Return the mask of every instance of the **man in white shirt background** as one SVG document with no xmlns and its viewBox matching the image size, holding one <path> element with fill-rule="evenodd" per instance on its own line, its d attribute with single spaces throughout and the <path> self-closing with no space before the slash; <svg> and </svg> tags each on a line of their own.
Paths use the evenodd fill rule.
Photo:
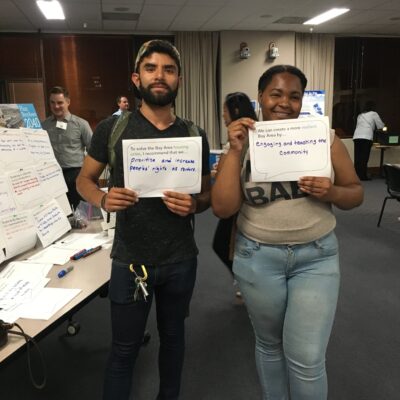
<svg viewBox="0 0 400 400">
<path fill-rule="evenodd" d="M 121 115 L 121 113 L 129 110 L 129 102 L 127 97 L 122 95 L 123 96 L 118 96 L 116 101 L 119 108 L 116 112 L 113 113 L 113 115 L 117 115 L 117 116 Z"/>
<path fill-rule="evenodd" d="M 70 203 L 74 210 L 78 205 L 81 198 L 76 189 L 76 179 L 79 173 L 84 159 L 85 153 L 89 148 L 92 136 L 92 129 L 87 121 L 75 115 L 71 114 L 69 110 L 70 100 L 70 96 L 68 90 L 60 86 L 56 86 L 51 89 L 49 99 L 51 114 L 46 120 L 42 122 L 42 128 L 47 130 L 55 156 L 63 172 L 64 178 L 68 188 L 67 196 Z"/>
<path fill-rule="evenodd" d="M 377 129 L 382 129 L 385 125 L 378 114 L 375 110 L 375 103 L 369 100 L 365 104 L 363 112 L 358 115 L 356 128 L 353 136 L 354 146 L 354 163 L 355 169 L 360 180 L 364 181 L 366 180 L 370 180 L 367 173 L 367 168 L 371 149 L 373 142 L 374 131 Z"/>
</svg>

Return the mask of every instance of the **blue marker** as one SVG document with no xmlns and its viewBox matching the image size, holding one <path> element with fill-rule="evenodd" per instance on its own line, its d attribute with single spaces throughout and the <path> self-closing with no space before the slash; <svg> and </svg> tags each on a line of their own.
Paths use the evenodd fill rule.
<svg viewBox="0 0 400 400">
<path fill-rule="evenodd" d="M 65 269 L 60 270 L 58 273 L 58 277 L 61 278 L 63 277 L 74 269 L 74 267 L 72 266 L 70 266 Z"/>
</svg>

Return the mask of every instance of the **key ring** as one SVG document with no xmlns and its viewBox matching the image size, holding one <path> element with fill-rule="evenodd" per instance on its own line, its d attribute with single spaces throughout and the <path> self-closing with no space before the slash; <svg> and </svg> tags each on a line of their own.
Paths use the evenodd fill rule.
<svg viewBox="0 0 400 400">
<path fill-rule="evenodd" d="M 143 273 L 143 277 L 140 277 L 136 272 L 134 269 L 134 268 L 133 264 L 130 264 L 129 268 L 131 272 L 133 272 L 138 279 L 139 277 L 142 281 L 146 281 L 146 280 L 148 276 L 147 269 L 146 271 L 145 265 L 141 265 L 141 268 Z"/>
</svg>

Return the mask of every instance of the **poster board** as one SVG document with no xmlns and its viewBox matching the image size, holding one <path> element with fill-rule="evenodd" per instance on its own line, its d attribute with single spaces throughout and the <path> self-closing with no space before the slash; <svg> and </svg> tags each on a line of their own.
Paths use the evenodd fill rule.
<svg viewBox="0 0 400 400">
<path fill-rule="evenodd" d="M 61 169 L 55 158 L 47 132 L 42 129 L 34 107 L 30 104 L 0 104 L 0 263 L 35 246 L 39 239 L 44 248 L 71 229 L 67 216 L 71 211 L 69 205 L 65 203 L 67 188 Z"/>
</svg>

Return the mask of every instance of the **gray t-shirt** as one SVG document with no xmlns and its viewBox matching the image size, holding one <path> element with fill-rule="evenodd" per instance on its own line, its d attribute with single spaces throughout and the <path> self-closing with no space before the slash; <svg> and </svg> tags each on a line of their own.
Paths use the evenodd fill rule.
<svg viewBox="0 0 400 400">
<path fill-rule="evenodd" d="M 117 212 L 116 229 L 111 257 L 126 263 L 153 265 L 168 264 L 187 260 L 196 256 L 198 252 L 194 239 L 191 216 L 181 217 L 169 211 L 160 198 L 141 198 L 138 203 L 124 210 Z M 186 125 L 180 118 L 176 118 L 174 124 L 162 131 L 158 129 L 139 112 L 135 111 L 129 117 L 128 125 L 115 145 L 115 165 L 113 175 L 114 187 L 124 187 L 122 152 L 122 139 L 129 139 L 188 137 L 189 133 Z M 102 163 L 108 162 L 107 142 L 117 117 L 111 117 L 99 123 L 94 133 L 89 153 L 91 157 Z M 205 132 L 199 128 L 202 139 L 202 175 L 209 175 L 209 147 Z"/>
<path fill-rule="evenodd" d="M 68 168 L 81 167 L 82 165 L 85 154 L 85 150 L 87 151 L 90 146 L 92 135 L 92 131 L 88 122 L 80 117 L 70 114 L 68 114 L 63 120 L 62 122 L 66 123 L 66 129 L 59 128 L 56 126 L 57 120 L 54 116 L 50 116 L 46 120 L 42 122 L 42 128 L 48 132 L 52 147 L 56 158 L 62 169 Z"/>
<path fill-rule="evenodd" d="M 252 182 L 249 153 L 248 151 L 242 168 L 241 178 L 244 200 L 238 215 L 237 222 L 238 229 L 247 237 L 258 242 L 268 244 L 295 244 L 306 243 L 316 240 L 333 230 L 336 225 L 336 220 L 329 203 L 322 202 L 300 191 L 296 181 L 288 182 Z M 334 139 L 334 131 L 331 131 L 331 144 Z M 334 177 L 332 172 L 332 182 Z"/>
</svg>

